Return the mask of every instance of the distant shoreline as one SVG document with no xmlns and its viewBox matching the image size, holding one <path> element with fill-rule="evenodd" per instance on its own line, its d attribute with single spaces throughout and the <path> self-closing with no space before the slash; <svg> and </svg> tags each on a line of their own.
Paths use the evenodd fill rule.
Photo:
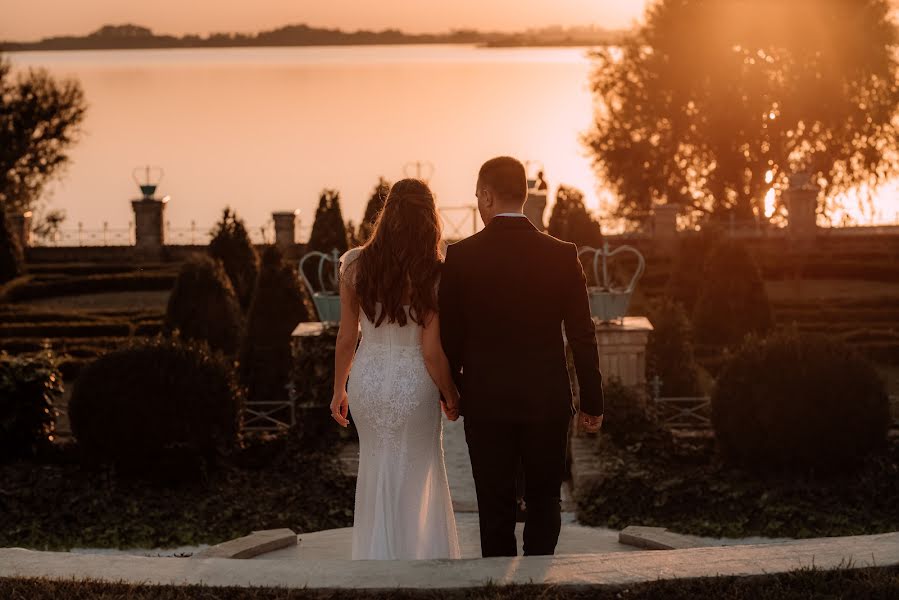
<svg viewBox="0 0 899 600">
<path fill-rule="evenodd" d="M 214 33 L 204 37 L 196 35 L 172 36 L 155 34 L 147 28 L 135 25 L 106 25 L 86 36 L 58 36 L 31 42 L 0 41 L 0 52 L 63 51 L 90 50 L 132 50 L 198 48 L 289 47 L 439 45 L 473 45 L 484 48 L 585 47 L 614 44 L 622 40 L 623 32 L 601 30 L 593 28 L 576 28 L 570 29 L 550 28 L 519 33 L 480 32 L 471 30 L 463 30 L 442 34 L 409 34 L 396 30 L 346 32 L 341 30 L 313 28 L 305 25 L 291 25 L 254 34 Z"/>
</svg>

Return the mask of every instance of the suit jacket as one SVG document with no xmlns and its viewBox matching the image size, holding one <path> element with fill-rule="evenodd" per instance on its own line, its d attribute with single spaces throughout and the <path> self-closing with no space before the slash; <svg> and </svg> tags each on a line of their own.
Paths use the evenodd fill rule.
<svg viewBox="0 0 899 600">
<path fill-rule="evenodd" d="M 583 412 L 597 416 L 603 414 L 603 393 L 594 323 L 590 313 L 585 276 L 574 245 L 538 231 L 526 217 L 495 217 L 481 232 L 448 247 L 439 290 L 440 327 L 442 343 L 461 394 L 461 414 L 475 419 L 529 422 L 555 418 L 569 418 L 574 412 L 562 330 L 563 325 L 573 356 L 580 389 L 580 405 Z"/>
</svg>

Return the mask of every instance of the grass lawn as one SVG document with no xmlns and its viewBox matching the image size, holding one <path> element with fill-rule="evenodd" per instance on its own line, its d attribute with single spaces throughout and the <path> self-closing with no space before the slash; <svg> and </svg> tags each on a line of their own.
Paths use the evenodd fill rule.
<svg viewBox="0 0 899 600">
<path fill-rule="evenodd" d="M 341 474 L 336 458 L 338 449 L 323 451 L 304 447 L 303 441 L 294 437 L 246 446 L 217 471 L 179 483 L 162 483 L 178 466 L 159 463 L 155 479 L 114 478 L 108 471 L 83 469 L 76 460 L 77 447 L 69 445 L 50 459 L 0 464 L 0 547 L 23 547 L 42 550 L 65 550 L 76 547 L 129 548 L 162 548 L 218 543 L 264 529 L 289 528 L 298 533 L 352 525 L 354 480 Z"/>
<path fill-rule="evenodd" d="M 310 599 L 335 600 L 364 599 L 370 600 L 405 599 L 420 599 L 435 600 L 469 598 L 483 600 L 621 600 L 648 600 L 652 599 L 681 600 L 704 598 L 720 600 L 788 600 L 834 598 L 863 598 L 873 600 L 894 600 L 899 594 L 899 566 L 878 568 L 821 570 L 817 569 L 804 569 L 788 573 L 750 577 L 723 577 L 661 581 L 631 585 L 581 589 L 569 589 L 546 586 L 487 587 L 461 591 L 405 591 L 393 590 L 374 592 L 352 590 L 342 591 L 318 591 L 276 588 L 242 588 L 191 586 L 155 586 L 83 581 L 49 581 L 37 579 L 0 578 L 0 597 L 13 599 L 46 600 L 109 600 L 126 598 L 134 600 L 293 600 Z"/>
</svg>

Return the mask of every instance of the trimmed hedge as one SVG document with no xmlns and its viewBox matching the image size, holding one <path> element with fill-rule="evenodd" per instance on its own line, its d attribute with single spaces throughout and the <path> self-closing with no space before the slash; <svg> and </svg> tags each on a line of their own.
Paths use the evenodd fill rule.
<svg viewBox="0 0 899 600">
<path fill-rule="evenodd" d="M 32 323 L 0 324 L 0 338 L 15 337 L 85 337 L 108 336 L 129 336 L 132 332 L 132 325 L 128 323 L 110 323 L 96 322 L 90 323 L 78 322 L 72 323 L 57 322 L 53 323 Z"/>
<path fill-rule="evenodd" d="M 212 352 L 205 342 L 182 340 L 177 335 L 171 339 L 161 336 L 131 343 L 127 348 L 107 353 L 82 369 L 74 384 L 69 409 L 72 431 L 87 459 L 92 462 L 111 463 L 127 469 L 144 467 L 169 457 L 180 465 L 195 460 L 211 463 L 234 446 L 240 427 L 242 391 L 237 384 L 232 367 L 221 354 Z"/>
<path fill-rule="evenodd" d="M 73 277 L 50 281 L 36 281 L 29 277 L 21 278 L 6 288 L 4 296 L 0 297 L 0 301 L 14 302 L 70 295 L 132 291 L 160 291 L 173 289 L 175 277 L 171 272 L 138 272 L 133 273 L 94 275 L 79 277 Z"/>
<path fill-rule="evenodd" d="M 221 262 L 207 255 L 197 254 L 188 259 L 182 266 L 168 302 L 163 328 L 164 333 L 169 334 L 178 329 L 182 338 L 204 340 L 214 348 L 232 356 L 236 351 L 243 325 L 239 302 Z"/>
<path fill-rule="evenodd" d="M 830 471 L 851 468 L 866 456 L 885 447 L 891 418 L 885 385 L 871 363 L 843 343 L 821 335 L 804 335 L 794 330 L 783 330 L 764 338 L 750 336 L 739 350 L 722 367 L 712 399 L 712 420 L 718 441 L 725 456 L 734 463 L 757 469 L 816 470 Z"/>
<path fill-rule="evenodd" d="M 55 427 L 56 415 L 54 407 L 54 395 L 63 392 L 62 376 L 57 359 L 52 353 L 42 353 L 37 355 L 12 357 L 5 352 L 0 352 L 0 460 L 33 456 L 47 450 L 51 446 Z"/>
</svg>

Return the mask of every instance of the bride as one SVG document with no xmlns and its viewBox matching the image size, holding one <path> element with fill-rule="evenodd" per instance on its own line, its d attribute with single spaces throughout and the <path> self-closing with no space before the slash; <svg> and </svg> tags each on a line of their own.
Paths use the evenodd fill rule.
<svg viewBox="0 0 899 600">
<path fill-rule="evenodd" d="M 333 419 L 346 428 L 349 408 L 360 438 L 360 453 L 352 542 L 352 559 L 405 559 L 460 558 L 460 551 L 443 454 L 441 408 L 449 420 L 457 420 L 459 396 L 440 342 L 437 291 L 441 263 L 441 226 L 433 195 L 424 181 L 406 178 L 392 186 L 371 238 L 364 246 L 350 250 L 340 260 L 341 321 L 336 343 L 334 393 L 330 408 Z M 356 350 L 360 321 L 363 339 Z"/>
</svg>

